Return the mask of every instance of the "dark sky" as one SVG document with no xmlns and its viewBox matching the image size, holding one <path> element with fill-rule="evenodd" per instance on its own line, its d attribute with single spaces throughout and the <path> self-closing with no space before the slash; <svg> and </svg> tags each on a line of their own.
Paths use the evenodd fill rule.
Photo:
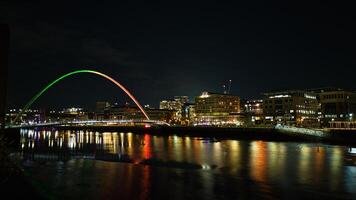
<svg viewBox="0 0 356 200">
<path fill-rule="evenodd" d="M 222 85 L 232 78 L 231 93 L 247 98 L 258 98 L 261 93 L 273 90 L 308 88 L 334 86 L 355 89 L 355 24 L 353 6 L 334 1 L 310 1 L 306 3 L 287 3 L 287 1 L 244 1 L 233 4 L 203 3 L 195 4 L 179 1 L 166 1 L 170 4 L 159 3 L 150 4 L 103 3 L 76 0 L 69 3 L 65 1 L 34 1 L 30 3 L 22 3 L 14 1 L 0 1 L 0 23 L 10 23 L 11 31 L 9 69 L 8 106 L 21 107 L 38 91 L 49 82 L 62 74 L 78 69 L 95 69 L 111 76 L 125 85 L 142 103 L 157 106 L 160 100 L 170 98 L 175 95 L 186 95 L 193 97 L 204 91 L 222 92 Z M 94 107 L 96 100 L 106 100 L 113 101 L 117 98 L 121 102 L 128 101 L 127 97 L 109 82 L 92 74 L 81 74 L 63 81 L 54 87 L 36 103 L 33 107 L 61 107 L 82 105 L 87 108 Z"/>
</svg>

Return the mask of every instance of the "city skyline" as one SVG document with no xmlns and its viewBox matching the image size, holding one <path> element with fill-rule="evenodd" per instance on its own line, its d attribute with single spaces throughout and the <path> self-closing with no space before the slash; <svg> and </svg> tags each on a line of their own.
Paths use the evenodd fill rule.
<svg viewBox="0 0 356 200">
<path fill-rule="evenodd" d="M 165 4 L 147 5 L 140 7 L 132 4 L 112 3 L 111 6 L 77 2 L 71 4 L 59 3 L 49 4 L 44 2 L 16 4 L 6 0 L 0 6 L 3 17 L 0 22 L 10 24 L 11 39 L 10 44 L 8 98 L 8 107 L 21 106 L 42 87 L 57 76 L 73 70 L 87 68 L 100 71 L 110 75 L 122 83 L 135 94 L 142 104 L 154 105 L 163 98 L 176 95 L 185 95 L 192 97 L 205 90 L 216 92 L 223 91 L 223 85 L 232 80 L 231 92 L 244 98 L 257 98 L 261 93 L 276 90 L 327 87 L 332 86 L 354 90 L 352 67 L 355 60 L 351 53 L 355 42 L 351 28 L 352 12 L 340 4 L 328 2 L 320 3 L 311 3 L 307 6 L 287 3 L 249 3 L 192 5 L 188 8 L 171 3 Z M 78 79 L 70 79 L 55 87 L 62 92 L 51 91 L 38 102 L 39 107 L 62 107 L 66 105 L 81 104 L 88 108 L 96 100 L 113 99 L 120 95 L 114 87 L 98 78 L 85 75 Z M 66 15 L 61 15 L 62 10 L 66 10 Z M 32 84 L 23 84 L 25 80 Z"/>
<path fill-rule="evenodd" d="M 219 1 L 171 1 L 138 3 L 134 1 L 26 1 L 2 0 L 0 5 L 0 188 L 3 198 L 20 199 L 255 199 L 356 199 L 356 87 L 355 20 L 353 4 L 337 1 L 266 1 L 262 0 L 225 2 Z"/>
<path fill-rule="evenodd" d="M 83 108 L 87 110 L 95 110 L 95 102 L 99 102 L 102 101 L 111 103 L 113 105 L 117 104 L 118 105 L 129 105 L 136 106 L 134 102 L 127 95 L 123 94 L 120 96 L 115 96 L 108 99 L 97 99 L 92 102 L 89 102 L 89 106 L 83 106 L 83 104 L 78 103 L 74 103 L 66 105 L 56 106 L 55 107 L 50 105 L 46 106 L 36 105 L 37 101 L 35 101 L 35 106 L 27 109 L 40 109 L 57 110 L 69 108 L 74 107 Z M 241 98 L 241 100 L 247 101 L 254 100 L 261 100 L 269 93 L 276 93 L 286 91 L 312 91 L 326 89 L 330 89 L 343 91 L 356 92 L 356 89 L 348 89 L 336 87 L 322 87 L 318 88 L 306 88 L 290 89 L 286 88 L 285 90 L 280 89 L 278 90 L 272 90 L 261 92 L 259 96 Z M 153 104 L 141 103 L 143 107 L 144 106 L 148 108 L 160 108 L 160 103 L 163 101 L 167 101 L 174 100 L 174 96 L 187 96 L 189 100 L 187 103 L 195 103 L 194 99 L 199 96 L 203 93 L 206 92 L 220 94 L 227 94 L 241 97 L 237 94 L 231 93 L 226 93 L 223 91 L 217 91 L 219 92 L 214 91 L 202 90 L 201 92 L 193 96 L 188 96 L 183 94 L 179 95 L 169 96 L 165 97 L 161 97 L 158 102 L 154 102 Z M 11 107 L 8 105 L 6 105 L 6 110 L 15 109 L 21 109 L 27 105 L 23 104 L 24 105 L 16 105 Z M 84 104 L 84 105 L 88 105 L 88 102 Z M 40 101 L 42 97 L 37 100 Z M 117 88 L 116 90 L 120 92 Z M 38 92 L 41 90 L 37 91 Z M 36 95 L 32 96 L 33 97 Z"/>
</svg>

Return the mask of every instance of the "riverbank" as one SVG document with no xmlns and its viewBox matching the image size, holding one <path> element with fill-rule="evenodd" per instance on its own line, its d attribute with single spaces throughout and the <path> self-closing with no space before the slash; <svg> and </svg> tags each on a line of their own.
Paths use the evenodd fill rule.
<svg viewBox="0 0 356 200">
<path fill-rule="evenodd" d="M 21 167 L 17 158 L 12 158 L 10 153 L 17 150 L 19 134 L 15 136 L 13 135 L 14 131 L 11 131 L 11 137 L 8 129 L 6 132 L 0 129 L 0 191 L 2 196 L 14 199 L 33 197 L 37 199 L 41 199 L 34 189 L 27 179 L 22 167 Z M 21 192 L 18 192 L 19 187 L 21 190 Z"/>
</svg>

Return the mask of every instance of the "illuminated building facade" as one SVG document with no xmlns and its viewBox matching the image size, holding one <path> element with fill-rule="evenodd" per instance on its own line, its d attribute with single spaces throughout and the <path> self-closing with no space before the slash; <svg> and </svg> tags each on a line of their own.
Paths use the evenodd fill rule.
<svg viewBox="0 0 356 200">
<path fill-rule="evenodd" d="M 313 91 L 318 94 L 318 97 L 320 101 L 321 107 L 321 117 L 323 126 L 329 126 L 329 122 L 334 121 L 355 121 L 356 105 L 356 92 L 346 90 L 338 88 L 323 88 L 321 89 L 314 89 Z"/>
<path fill-rule="evenodd" d="M 178 111 L 182 109 L 182 103 L 178 101 L 174 100 L 163 100 L 160 102 L 160 106 L 159 108 L 161 109 L 174 110 Z"/>
<path fill-rule="evenodd" d="M 177 123 L 178 124 L 182 123 L 182 114 L 184 107 L 183 109 L 184 104 L 188 103 L 189 101 L 189 100 L 188 96 L 174 96 L 174 99 L 170 100 L 163 100 L 160 102 L 160 106 L 159 108 L 163 110 L 170 110 L 175 111 L 174 116 L 173 123 Z"/>
<path fill-rule="evenodd" d="M 265 119 L 265 123 L 275 124 L 279 123 L 283 124 L 300 126 L 313 127 L 319 127 L 318 111 L 320 107 L 317 98 L 317 94 L 300 90 L 292 90 L 288 91 L 269 93 L 265 93 L 265 98 L 263 102 L 263 111 Z"/>
<path fill-rule="evenodd" d="M 186 103 L 183 105 L 182 112 L 182 117 L 181 121 L 182 123 L 180 124 L 185 125 L 191 125 L 191 124 L 194 120 L 196 116 L 195 108 L 195 104 L 193 103 Z"/>
<path fill-rule="evenodd" d="M 88 120 L 89 118 L 93 118 L 93 116 L 89 116 L 89 113 L 85 111 L 81 108 L 77 108 L 71 107 L 73 108 L 67 108 L 60 110 L 55 110 L 33 109 L 29 109 L 23 112 L 22 113 L 22 109 L 10 109 L 6 114 L 6 123 L 10 124 L 14 123 L 15 118 L 20 114 L 22 115 L 22 123 L 30 124 L 37 123 L 41 123 L 62 122 L 75 121 L 84 120 Z"/>
<path fill-rule="evenodd" d="M 263 100 L 248 100 L 244 102 L 244 106 L 243 110 L 246 117 L 246 123 L 251 125 L 262 124 L 264 120 L 263 113 Z"/>
<path fill-rule="evenodd" d="M 208 92 L 203 92 L 202 95 L 195 97 L 195 112 L 196 116 L 194 121 L 194 125 L 215 125 L 219 126 L 232 125 L 241 125 L 240 106 L 240 97 L 229 94 L 225 94 Z"/>
<path fill-rule="evenodd" d="M 174 96 L 174 100 L 180 102 L 182 105 L 189 102 L 189 97 L 187 96 Z"/>
<path fill-rule="evenodd" d="M 70 121 L 74 121 L 87 120 L 90 118 L 87 111 L 86 113 L 82 108 L 70 107 L 72 108 L 67 108 L 63 109 L 60 111 L 52 110 L 48 113 L 47 113 L 45 118 L 47 122 Z"/>
<path fill-rule="evenodd" d="M 138 107 L 129 105 L 130 104 L 122 105 L 115 104 L 111 106 L 106 108 L 105 108 L 103 112 L 100 112 L 96 114 L 96 119 L 99 120 L 127 120 L 142 119 L 142 120 L 146 119 L 145 117 Z M 175 110 L 162 109 L 146 108 L 145 107 L 145 112 L 147 113 L 151 120 L 155 120 L 164 121 L 168 123 L 172 123 L 174 119 Z"/>
<path fill-rule="evenodd" d="M 29 109 L 22 113 L 22 118 L 24 122 L 31 123 L 40 123 L 41 121 L 41 114 L 40 110 L 34 109 Z M 6 114 L 5 120 L 7 124 L 12 124 L 17 116 L 21 113 L 22 110 L 20 109 L 10 109 Z"/>
</svg>

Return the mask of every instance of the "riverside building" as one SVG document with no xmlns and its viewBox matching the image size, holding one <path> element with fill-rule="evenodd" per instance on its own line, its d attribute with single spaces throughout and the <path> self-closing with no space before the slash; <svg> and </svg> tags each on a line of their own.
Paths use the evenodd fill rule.
<svg viewBox="0 0 356 200">
<path fill-rule="evenodd" d="M 246 118 L 246 123 L 249 125 L 253 125 L 262 124 L 264 120 L 263 113 L 263 100 L 248 100 L 246 101 L 245 101 L 243 110 Z"/>
<path fill-rule="evenodd" d="M 312 127 L 318 127 L 320 124 L 320 119 L 318 119 L 318 112 L 320 109 L 320 105 L 317 99 L 317 95 L 314 93 L 301 90 L 291 90 L 287 91 L 268 93 L 264 93 L 265 97 L 264 102 L 263 111 L 265 123 L 270 124 L 282 124 L 299 126 Z"/>
<path fill-rule="evenodd" d="M 174 96 L 174 99 L 168 100 L 164 100 L 160 101 L 160 107 L 158 107 L 162 110 L 166 110 L 175 111 L 173 117 L 173 123 L 180 124 L 184 122 L 182 121 L 185 121 L 183 114 L 184 105 L 188 103 L 189 101 L 189 100 L 188 96 Z"/>
<path fill-rule="evenodd" d="M 240 112 L 240 98 L 237 96 L 229 94 L 225 94 L 208 92 L 204 92 L 200 96 L 195 97 L 195 119 L 193 125 L 203 125 L 210 126 L 208 125 L 219 126 L 232 126 L 241 125 L 242 123 Z"/>
<path fill-rule="evenodd" d="M 356 121 L 355 115 L 356 111 L 356 92 L 338 88 L 322 88 L 320 89 L 314 89 L 310 90 L 317 94 L 318 98 L 320 102 L 321 108 L 320 107 L 322 125 L 325 127 L 329 127 L 329 123 L 333 121 Z"/>
</svg>

